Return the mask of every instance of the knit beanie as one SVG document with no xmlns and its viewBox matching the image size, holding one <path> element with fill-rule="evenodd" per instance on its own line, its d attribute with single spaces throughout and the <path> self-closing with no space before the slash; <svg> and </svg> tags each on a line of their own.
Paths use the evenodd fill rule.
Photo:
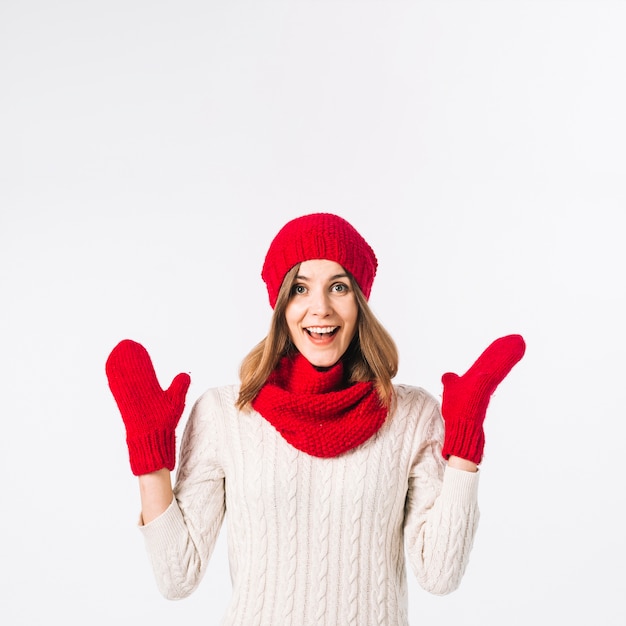
<svg viewBox="0 0 626 626">
<path fill-rule="evenodd" d="M 283 226 L 271 243 L 265 259 L 261 275 L 267 287 L 271 308 L 275 306 L 279 291 L 285 276 L 292 267 L 307 260 L 322 259 L 330 260 L 338 263 L 354 277 L 365 297 L 369 298 L 373 281 L 377 270 L 377 260 L 373 250 L 365 240 L 349 222 L 339 216 L 328 213 L 314 213 L 295 218 Z"/>
</svg>

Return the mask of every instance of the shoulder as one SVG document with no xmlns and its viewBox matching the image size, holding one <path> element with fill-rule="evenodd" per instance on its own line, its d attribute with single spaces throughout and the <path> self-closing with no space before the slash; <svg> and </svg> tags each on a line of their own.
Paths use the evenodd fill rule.
<svg viewBox="0 0 626 626">
<path fill-rule="evenodd" d="M 403 430 L 409 437 L 414 436 L 419 439 L 428 438 L 438 438 L 442 435 L 443 422 L 440 409 L 440 401 L 432 394 L 421 387 L 402 384 L 394 385 L 395 393 L 395 406 L 390 420 L 395 427 Z"/>
<path fill-rule="evenodd" d="M 238 385 L 230 385 L 226 386 L 210 388 L 203 392 L 193 405 L 185 426 L 181 453 L 210 448 L 212 453 L 206 455 L 214 457 L 218 455 L 218 450 L 223 448 L 226 434 L 229 430 L 229 425 L 236 422 L 239 413 L 235 405 L 238 394 Z"/>
<path fill-rule="evenodd" d="M 213 387 L 205 390 L 195 402 L 192 409 L 192 415 L 199 419 L 208 419 L 217 414 L 221 415 L 238 412 L 235 405 L 239 391 L 239 384 L 235 384 L 217 387 Z"/>
<path fill-rule="evenodd" d="M 396 404 L 396 412 L 401 413 L 422 414 L 426 413 L 429 414 L 439 412 L 440 402 L 435 396 L 421 387 L 403 384 L 394 385 Z"/>
</svg>

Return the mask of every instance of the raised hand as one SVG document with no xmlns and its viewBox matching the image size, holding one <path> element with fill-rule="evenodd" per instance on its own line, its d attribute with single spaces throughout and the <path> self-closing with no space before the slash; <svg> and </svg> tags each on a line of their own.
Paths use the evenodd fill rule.
<svg viewBox="0 0 626 626">
<path fill-rule="evenodd" d="M 521 335 L 513 334 L 494 340 L 462 377 L 452 373 L 443 374 L 442 414 L 445 424 L 445 435 L 442 453 L 445 459 L 452 455 L 478 463 L 482 460 L 485 440 L 483 426 L 489 401 L 496 388 L 525 353 L 525 343 Z"/>
<path fill-rule="evenodd" d="M 178 374 L 165 392 L 159 385 L 149 354 L 142 345 L 129 339 L 124 339 L 111 352 L 106 363 L 106 373 L 111 391 L 116 401 L 126 428 L 126 437 L 132 473 L 136 475 L 146 474 L 163 468 L 174 469 L 176 451 L 175 430 L 185 406 L 185 398 L 190 382 L 190 376 L 185 373 Z"/>
</svg>

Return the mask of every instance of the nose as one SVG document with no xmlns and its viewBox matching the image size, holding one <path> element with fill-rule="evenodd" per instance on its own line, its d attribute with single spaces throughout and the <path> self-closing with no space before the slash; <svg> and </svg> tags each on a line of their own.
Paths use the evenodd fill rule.
<svg viewBox="0 0 626 626">
<path fill-rule="evenodd" d="M 318 316 L 326 316 L 330 313 L 332 309 L 329 296 L 325 290 L 316 290 L 312 295 L 310 303 L 310 312 Z"/>
</svg>

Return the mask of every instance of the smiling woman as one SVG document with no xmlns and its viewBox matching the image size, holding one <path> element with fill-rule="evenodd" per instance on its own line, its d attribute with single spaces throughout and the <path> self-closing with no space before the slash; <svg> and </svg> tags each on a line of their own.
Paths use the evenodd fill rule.
<svg viewBox="0 0 626 626">
<path fill-rule="evenodd" d="M 368 300 L 378 265 L 373 250 L 349 222 L 331 213 L 314 213 L 289 221 L 271 242 L 262 273 L 274 311 L 267 336 L 242 360 L 239 384 L 210 389 L 196 401 L 185 428 L 174 488 L 170 477 L 176 458 L 174 431 L 183 410 L 190 377 L 180 373 L 165 392 L 160 388 L 148 352 L 133 340 L 120 341 L 107 360 L 107 377 L 126 426 L 131 469 L 139 478 L 142 509 L 142 529 L 160 591 L 168 598 L 187 597 L 200 583 L 227 511 L 232 596 L 223 624 L 344 624 L 404 626 L 408 623 L 405 553 L 420 586 L 437 595 L 457 589 L 466 569 L 479 517 L 477 500 L 478 472 L 484 446 L 483 423 L 492 392 L 524 354 L 525 343 L 519 334 L 496 339 L 463 376 L 445 373 L 442 405 L 422 388 L 392 383 L 399 365 L 395 342 L 370 309 Z"/>
<path fill-rule="evenodd" d="M 349 277 L 338 262 L 321 259 L 301 263 L 285 313 L 289 334 L 296 349 L 315 367 L 331 367 L 343 356 L 356 332 L 356 322 L 359 311 Z"/>
<path fill-rule="evenodd" d="M 291 290 L 291 295 L 285 311 L 285 316 L 291 339 L 296 349 L 314 366 L 320 368 L 327 368 L 337 363 L 346 351 L 355 335 L 357 327 L 358 307 L 349 276 L 337 262 L 315 258 L 300 264 L 294 285 Z"/>
</svg>

